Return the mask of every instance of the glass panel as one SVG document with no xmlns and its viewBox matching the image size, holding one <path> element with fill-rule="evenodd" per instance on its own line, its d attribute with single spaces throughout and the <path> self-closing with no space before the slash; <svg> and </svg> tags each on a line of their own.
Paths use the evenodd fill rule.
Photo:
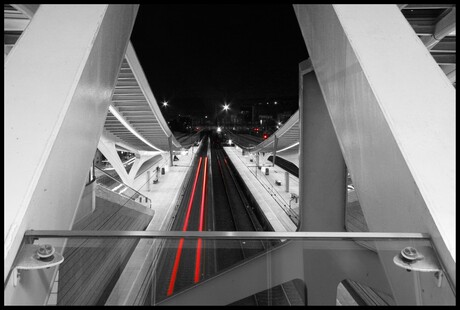
<svg viewBox="0 0 460 310">
<path fill-rule="evenodd" d="M 5 304 L 109 305 L 314 305 L 322 304 L 337 305 L 407 304 L 420 305 L 455 304 L 455 294 L 439 265 L 438 260 L 429 240 L 421 239 L 403 239 L 373 240 L 366 242 L 372 247 L 365 247 L 353 241 L 334 238 L 310 239 L 234 239 L 228 237 L 216 239 L 207 238 L 204 234 L 204 238 L 117 238 L 113 237 L 95 238 L 38 238 L 32 244 L 26 244 L 18 255 L 16 265 L 24 269 L 23 262 L 32 257 L 21 257 L 25 253 L 36 255 L 34 259 L 42 263 L 50 257 L 38 256 L 38 245 L 51 244 L 55 247 L 54 257 L 61 253 L 65 260 L 57 266 L 39 270 L 21 270 L 18 284 L 14 289 L 16 296 L 23 290 L 21 299 L 5 301 Z M 26 251 L 35 245 L 35 252 Z"/>
<path fill-rule="evenodd" d="M 149 208 L 152 208 L 151 200 L 137 191 L 123 183 L 119 180 L 97 167 L 95 169 L 96 181 L 98 185 L 102 185 L 98 189 L 97 196 L 103 198 L 107 198 L 110 191 L 114 193 L 119 194 L 119 201 L 116 202 L 121 205 L 125 205 L 129 199 L 137 202 Z M 111 199 L 112 200 L 114 196 L 110 195 Z"/>
</svg>

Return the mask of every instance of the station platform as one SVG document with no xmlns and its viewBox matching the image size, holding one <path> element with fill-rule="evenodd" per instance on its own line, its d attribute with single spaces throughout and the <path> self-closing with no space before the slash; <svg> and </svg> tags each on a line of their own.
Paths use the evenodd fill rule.
<svg viewBox="0 0 460 310">
<path fill-rule="evenodd" d="M 273 167 L 271 163 L 267 162 L 265 166 L 260 170 L 257 169 L 255 161 L 250 155 L 243 155 L 241 149 L 233 147 L 223 147 L 226 153 L 241 176 L 251 193 L 275 231 L 296 231 L 298 220 L 298 198 L 296 203 L 296 200 L 291 198 L 291 193 L 298 196 L 299 188 L 298 178 L 289 174 L 289 192 L 285 192 L 285 170 L 277 166 Z M 267 176 L 264 171 L 265 167 L 269 169 L 269 173 Z M 282 185 L 276 185 L 275 181 L 280 181 Z"/>
</svg>

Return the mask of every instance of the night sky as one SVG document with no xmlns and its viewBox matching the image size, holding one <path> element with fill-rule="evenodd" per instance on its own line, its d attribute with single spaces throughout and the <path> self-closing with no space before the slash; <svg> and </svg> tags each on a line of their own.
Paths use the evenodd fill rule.
<svg viewBox="0 0 460 310">
<path fill-rule="evenodd" d="M 131 38 L 135 50 L 154 94 L 158 102 L 168 100 L 171 112 L 197 115 L 213 113 L 215 104 L 220 106 L 225 102 L 231 103 L 231 107 L 237 108 L 239 104 L 253 100 L 276 100 L 283 97 L 298 98 L 298 63 L 308 58 L 307 50 L 300 31 L 292 5 L 140 5 Z"/>
</svg>

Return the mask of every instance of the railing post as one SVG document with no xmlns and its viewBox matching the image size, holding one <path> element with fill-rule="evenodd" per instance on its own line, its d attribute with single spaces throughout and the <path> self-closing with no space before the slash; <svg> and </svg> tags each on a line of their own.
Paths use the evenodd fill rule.
<svg viewBox="0 0 460 310">
<path fill-rule="evenodd" d="M 173 157 L 172 142 L 172 133 L 168 138 L 169 147 L 170 155 L 170 165 L 168 166 L 172 167 L 173 165 Z"/>
<path fill-rule="evenodd" d="M 149 169 L 147 172 L 147 180 L 148 178 L 147 182 L 148 186 L 147 185 L 147 189 L 150 193 L 151 187 L 150 183 L 151 177 L 151 172 Z"/>
<path fill-rule="evenodd" d="M 289 192 L 289 172 L 285 171 L 285 192 Z"/>
</svg>

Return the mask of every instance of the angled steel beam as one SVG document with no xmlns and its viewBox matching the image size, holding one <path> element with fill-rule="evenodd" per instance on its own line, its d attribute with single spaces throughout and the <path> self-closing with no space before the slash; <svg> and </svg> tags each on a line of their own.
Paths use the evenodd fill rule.
<svg viewBox="0 0 460 310">
<path fill-rule="evenodd" d="M 456 9 L 454 6 L 451 11 L 439 21 L 436 23 L 434 32 L 431 36 L 423 37 L 422 41 L 428 49 L 431 49 L 437 44 L 446 36 L 456 29 Z"/>
<path fill-rule="evenodd" d="M 18 10 L 31 19 L 32 19 L 38 9 L 40 5 L 41 4 L 11 4 L 11 6 L 12 6 Z"/>
</svg>

